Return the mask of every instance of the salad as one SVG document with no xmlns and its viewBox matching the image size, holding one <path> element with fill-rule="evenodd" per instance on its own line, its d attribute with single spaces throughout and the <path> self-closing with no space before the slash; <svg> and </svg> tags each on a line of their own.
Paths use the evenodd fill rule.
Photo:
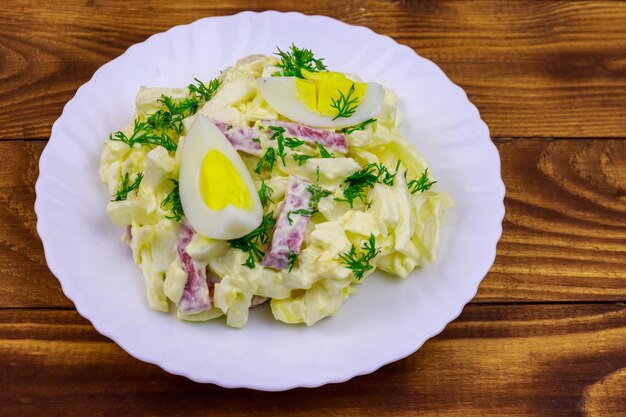
<svg viewBox="0 0 626 417">
<path fill-rule="evenodd" d="M 253 55 L 243 58 L 206 83 L 198 80 L 184 88 L 141 88 L 136 98 L 136 112 L 133 122 L 104 141 L 99 173 L 112 197 L 105 210 L 114 223 L 127 228 L 121 239 L 131 248 L 134 261 L 143 273 L 148 304 L 152 309 L 167 312 L 174 308 L 181 320 L 204 321 L 224 316 L 227 326 L 244 327 L 251 308 L 267 301 L 276 320 L 310 325 L 335 314 L 346 299 L 357 292 L 358 285 L 376 269 L 403 278 L 435 257 L 445 210 L 454 204 L 447 193 L 435 190 L 435 182 L 424 158 L 397 130 L 402 120 L 394 93 L 376 82 L 364 82 L 356 75 L 330 71 L 311 51 L 292 46 L 286 51 L 279 49 L 275 56 Z"/>
</svg>

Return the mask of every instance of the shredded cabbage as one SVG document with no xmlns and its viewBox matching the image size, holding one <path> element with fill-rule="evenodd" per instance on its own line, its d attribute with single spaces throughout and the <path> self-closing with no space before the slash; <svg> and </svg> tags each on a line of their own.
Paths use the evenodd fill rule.
<svg viewBox="0 0 626 417">
<path fill-rule="evenodd" d="M 365 277 L 376 268 L 404 279 L 415 269 L 433 260 L 437 252 L 446 209 L 454 205 L 446 192 L 431 189 L 411 194 L 406 182 L 422 175 L 428 167 L 424 158 L 397 131 L 403 115 L 398 111 L 396 96 L 386 89 L 384 102 L 377 120 L 347 134 L 348 154 L 334 151 L 334 158 L 321 158 L 314 146 L 305 145 L 297 149 L 286 149 L 285 165 L 277 161 L 275 168 L 263 183 L 271 189 L 268 195 L 271 201 L 264 211 L 276 215 L 280 209 L 290 175 L 296 175 L 328 190 L 330 194 L 321 197 L 305 233 L 304 244 L 293 269 L 281 271 L 263 267 L 258 261 L 253 269 L 245 265 L 248 255 L 225 242 L 207 238 L 196 233 L 184 249 L 198 265 L 206 266 L 217 282 L 209 284 L 212 309 L 191 315 L 178 312 L 180 320 L 203 321 L 225 316 L 227 326 L 244 327 L 254 298 L 267 297 L 275 319 L 285 322 L 311 325 L 326 317 L 334 315 L 360 282 L 342 258 L 352 247 L 357 252 L 373 236 L 378 251 L 371 261 L 372 269 L 364 272 Z M 155 310 L 166 311 L 179 303 L 185 291 L 187 274 L 179 256 L 180 228 L 169 207 L 180 167 L 180 151 L 184 144 L 184 131 L 174 136 L 179 148 L 171 152 L 161 146 L 129 146 L 121 141 L 105 140 L 98 173 L 112 196 L 119 190 L 125 174 L 133 178 L 140 172 L 144 175 L 137 189 L 130 192 L 124 200 L 108 202 L 106 211 L 115 224 L 129 228 L 129 243 L 135 262 L 143 272 L 148 303 Z M 280 71 L 277 58 L 254 54 L 223 70 L 219 78 L 221 84 L 212 99 L 200 105 L 197 112 L 230 125 L 263 129 L 262 121 L 282 119 L 259 95 L 256 79 Z M 395 174 L 392 184 L 380 182 L 366 189 L 365 199 L 355 199 L 353 208 L 342 199 L 346 179 L 369 164 L 382 164 Z M 180 103 L 191 95 L 187 88 L 142 88 L 136 98 L 136 118 L 144 121 L 164 108 L 161 98 L 165 95 Z M 259 190 L 262 178 L 254 172 L 259 156 L 241 154 Z M 276 145 L 269 135 L 261 135 L 258 140 L 263 150 Z M 299 165 L 292 156 L 297 152 L 314 157 Z M 134 125 L 129 123 L 121 132 L 132 135 Z M 187 129 L 196 116 L 192 115 L 182 121 Z"/>
</svg>

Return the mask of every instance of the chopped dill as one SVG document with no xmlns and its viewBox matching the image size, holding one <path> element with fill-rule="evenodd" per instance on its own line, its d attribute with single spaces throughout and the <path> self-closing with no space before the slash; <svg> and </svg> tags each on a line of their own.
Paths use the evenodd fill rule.
<svg viewBox="0 0 626 417">
<path fill-rule="evenodd" d="M 286 52 L 277 47 L 278 52 L 274 53 L 280 57 L 281 61 L 278 66 L 282 68 L 282 75 L 279 71 L 271 75 L 276 76 L 294 76 L 300 78 L 305 78 L 302 74 L 302 69 L 312 72 L 317 72 L 326 70 L 326 66 L 323 62 L 323 58 L 319 59 L 316 59 L 313 52 L 308 49 L 301 49 L 292 44 L 289 50 Z"/>
<path fill-rule="evenodd" d="M 146 122 L 142 122 L 139 117 L 135 119 L 133 132 L 130 137 L 121 131 L 109 135 L 109 140 L 120 141 L 127 144 L 131 148 L 136 144 L 152 147 L 157 146 L 161 146 L 170 151 L 176 151 L 177 146 L 170 136 L 165 133 L 156 131 L 156 129 Z"/>
<path fill-rule="evenodd" d="M 407 187 L 410 193 L 414 194 L 428 190 L 437 182 L 435 181 L 430 181 L 428 174 L 428 169 L 427 167 L 418 179 L 414 179 L 407 182 Z M 407 171 L 405 171 L 405 179 L 406 177 Z"/>
<path fill-rule="evenodd" d="M 248 254 L 247 258 L 243 265 L 244 265 L 251 269 L 255 269 L 256 261 L 261 261 L 265 253 L 260 249 L 259 245 L 267 245 L 270 241 L 270 234 L 273 229 L 276 222 L 271 212 L 265 215 L 264 214 L 261 224 L 254 230 L 248 234 L 240 238 L 228 240 L 229 245 L 234 248 L 239 249 Z"/>
<path fill-rule="evenodd" d="M 334 154 L 329 152 L 321 143 L 317 142 L 315 142 L 316 145 L 320 153 L 320 156 L 323 158 L 333 158 L 334 156 Z"/>
<path fill-rule="evenodd" d="M 143 178 L 142 172 L 138 172 L 135 177 L 134 181 L 131 185 L 129 178 L 129 174 L 127 172 L 121 179 L 121 188 L 116 192 L 112 201 L 122 201 L 127 199 L 129 193 L 134 190 L 137 190 Z"/>
<path fill-rule="evenodd" d="M 298 256 L 297 252 L 296 252 L 291 249 L 289 249 L 288 262 L 289 267 L 288 272 L 290 273 L 292 270 L 298 257 Z"/>
<path fill-rule="evenodd" d="M 264 169 L 271 173 L 274 167 L 276 158 L 276 153 L 275 148 L 268 148 L 259 161 L 254 171 L 260 175 Z"/>
<path fill-rule="evenodd" d="M 179 188 L 179 184 L 177 180 L 169 178 L 174 186 L 172 190 L 166 197 L 162 202 L 161 205 L 164 209 L 165 207 L 170 206 L 171 215 L 167 215 L 166 218 L 170 219 L 174 219 L 180 223 L 182 216 L 184 216 L 184 212 L 180 198 Z"/>
<path fill-rule="evenodd" d="M 321 187 L 317 184 L 313 184 L 308 187 L 308 191 L 312 193 L 312 196 L 309 202 L 309 207 L 317 211 L 317 207 L 320 200 L 324 197 L 328 196 L 332 194 L 332 192 Z"/>
<path fill-rule="evenodd" d="M 355 91 L 355 86 L 353 82 L 351 86 L 346 95 L 338 89 L 339 97 L 336 99 L 331 99 L 331 107 L 337 110 L 337 114 L 335 116 L 332 120 L 336 120 L 338 118 L 346 118 L 352 116 L 356 110 L 358 106 L 358 97 L 352 97 Z"/>
<path fill-rule="evenodd" d="M 343 191 L 343 198 L 335 198 L 336 201 L 347 202 L 353 209 L 355 200 L 359 200 L 367 204 L 367 196 L 366 192 L 368 188 L 373 188 L 376 183 L 378 183 L 379 175 L 376 171 L 377 164 L 370 164 L 347 177 L 344 181 L 345 187 Z"/>
<path fill-rule="evenodd" d="M 293 221 L 291 217 L 292 213 L 293 214 L 299 215 L 305 217 L 309 217 L 313 215 L 315 211 L 311 209 L 299 209 L 295 210 L 290 210 L 287 214 L 287 218 L 290 225 L 291 225 Z"/>
<path fill-rule="evenodd" d="M 369 164 L 360 170 L 349 176 L 344 180 L 345 187 L 343 191 L 343 198 L 336 198 L 335 201 L 347 202 L 353 209 L 355 200 L 359 200 L 368 205 L 367 198 L 367 190 L 373 188 L 378 183 L 382 183 L 389 186 L 393 185 L 395 176 L 398 172 L 401 162 L 402 161 L 398 160 L 393 174 L 383 163 L 373 163 Z"/>
<path fill-rule="evenodd" d="M 281 159 L 283 166 L 286 166 L 285 161 L 286 154 L 285 151 L 285 139 L 283 135 L 285 131 L 284 127 L 269 126 L 269 129 L 273 130 L 272 139 L 275 139 L 277 142 L 277 149 L 276 153 Z"/>
<path fill-rule="evenodd" d="M 292 224 L 291 214 L 295 214 L 300 215 L 305 217 L 309 217 L 318 212 L 318 204 L 321 199 L 322 198 L 332 194 L 332 192 L 321 187 L 317 184 L 310 184 L 307 189 L 312 195 L 309 200 L 308 209 L 302 209 L 292 210 L 288 212 L 287 217 L 289 224 Z"/>
<path fill-rule="evenodd" d="M 216 78 L 210 81 L 207 85 L 205 84 L 197 78 L 194 78 L 197 84 L 189 84 L 188 87 L 190 94 L 191 95 L 205 102 L 210 101 L 213 97 L 220 86 L 222 82 Z"/>
<path fill-rule="evenodd" d="M 375 164 L 379 172 L 379 180 L 383 183 L 387 185 L 392 186 L 396 175 L 398 172 L 401 162 L 402 161 L 398 160 L 395 169 L 393 173 L 390 172 L 387 167 L 381 164 Z"/>
<path fill-rule="evenodd" d="M 361 131 L 365 129 L 367 125 L 368 125 L 377 121 L 377 119 L 373 118 L 371 118 L 357 125 L 341 129 L 341 132 L 346 134 L 350 134 L 354 132 L 355 131 Z"/>
<path fill-rule="evenodd" d="M 295 138 L 287 137 L 284 142 L 287 147 L 293 150 L 305 144 L 305 141 Z"/>
<path fill-rule="evenodd" d="M 189 97 L 176 101 L 171 97 L 163 95 L 156 102 L 164 107 L 149 115 L 141 116 L 135 119 L 133 133 L 129 137 L 121 131 L 109 135 L 109 139 L 123 142 L 132 147 L 136 144 L 143 146 L 162 146 L 169 151 L 175 151 L 177 146 L 170 134 L 182 135 L 184 131 L 183 120 L 197 112 L 201 104 L 211 99 L 222 82 L 217 79 L 211 80 L 207 86 L 196 78 L 197 85 L 192 84 L 188 85 Z"/>
<path fill-rule="evenodd" d="M 271 198 L 271 196 L 273 192 L 272 188 L 268 186 L 265 182 L 265 180 L 261 180 L 261 186 L 258 192 L 259 196 L 261 202 L 263 207 L 266 207 L 269 203 L 273 203 L 274 202 Z"/>
<path fill-rule="evenodd" d="M 370 263 L 381 251 L 381 249 L 376 247 L 375 237 L 372 233 L 369 238 L 361 247 L 361 251 L 358 252 L 353 243 L 349 251 L 339 256 L 342 264 L 343 264 L 353 272 L 356 280 L 361 280 L 366 272 L 374 268 Z"/>
<path fill-rule="evenodd" d="M 172 130 L 180 135 L 184 131 L 183 119 L 196 113 L 200 104 L 196 97 L 190 97 L 176 103 L 171 97 L 165 95 L 161 95 L 161 98 L 157 101 L 166 107 L 166 110 L 160 110 L 160 112 L 166 112 L 170 114 L 166 119 L 170 121 L 169 125 L 164 127 Z"/>
<path fill-rule="evenodd" d="M 300 166 L 304 165 L 309 159 L 313 158 L 315 157 L 311 155 L 301 154 L 292 154 L 292 157 L 296 163 Z"/>
</svg>

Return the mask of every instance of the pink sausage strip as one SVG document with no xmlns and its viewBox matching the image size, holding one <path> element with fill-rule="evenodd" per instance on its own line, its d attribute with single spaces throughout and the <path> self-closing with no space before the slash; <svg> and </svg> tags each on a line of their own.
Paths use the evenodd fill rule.
<svg viewBox="0 0 626 417">
<path fill-rule="evenodd" d="M 252 308 L 257 307 L 257 306 L 262 304 L 268 300 L 269 300 L 269 298 L 256 295 L 253 295 L 252 299 L 251 300 L 251 304 L 250 308 Z"/>
<path fill-rule="evenodd" d="M 206 269 L 207 281 L 210 299 L 213 300 L 214 298 L 215 284 L 219 283 L 220 279 L 215 276 L 210 270 L 207 265 Z"/>
<path fill-rule="evenodd" d="M 285 136 L 296 137 L 309 143 L 313 143 L 317 142 L 326 147 L 329 147 L 343 153 L 348 152 L 346 136 L 344 134 L 325 130 L 317 129 L 294 123 L 267 120 L 262 122 L 263 126 L 272 126 L 283 127 L 286 132 Z"/>
<path fill-rule="evenodd" d="M 304 239 L 304 233 L 309 222 L 311 216 L 304 216 L 291 212 L 300 209 L 309 210 L 309 202 L 312 196 L 311 192 L 308 189 L 310 182 L 295 176 L 290 176 L 284 201 L 280 210 L 270 245 L 262 261 L 262 265 L 280 270 L 289 268 L 289 256 L 290 252 L 299 253 Z M 291 219 L 291 225 L 289 221 L 289 216 Z"/>
<path fill-rule="evenodd" d="M 180 230 L 180 237 L 177 252 L 178 257 L 183 269 L 187 275 L 187 280 L 181 300 L 179 301 L 178 308 L 182 313 L 191 314 L 211 309 L 211 304 L 207 280 L 206 265 L 194 261 L 185 249 L 192 239 L 195 232 L 192 228 L 185 224 L 181 223 Z"/>
<path fill-rule="evenodd" d="M 212 119 L 212 121 L 216 126 L 220 130 L 233 146 L 237 150 L 253 155 L 259 156 L 261 153 L 261 147 L 259 143 L 254 141 L 255 138 L 259 138 L 260 132 L 253 128 L 230 125 L 226 123 Z"/>
</svg>

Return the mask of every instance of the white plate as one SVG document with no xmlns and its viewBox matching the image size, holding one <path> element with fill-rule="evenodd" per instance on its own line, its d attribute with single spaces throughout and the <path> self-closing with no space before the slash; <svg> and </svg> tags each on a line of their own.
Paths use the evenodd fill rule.
<svg viewBox="0 0 626 417">
<path fill-rule="evenodd" d="M 199 382 L 209 382 L 228 387 L 246 387 L 265 390 L 283 390 L 295 387 L 312 387 L 368 373 L 412 353 L 460 314 L 464 305 L 472 299 L 493 262 L 504 213 L 504 186 L 501 180 L 499 156 L 487 128 L 461 88 L 453 84 L 435 64 L 416 55 L 411 49 L 363 27 L 351 26 L 327 17 L 275 12 L 254 13 L 246 12 L 232 16 L 207 18 L 157 34 L 100 68 L 89 82 L 80 87 L 52 128 L 52 135 L 40 159 L 40 175 L 36 185 L 37 230 L 43 242 L 48 265 L 81 315 L 133 356 Z M 103 140 L 131 119 L 134 109 L 134 98 L 140 86 L 185 86 L 195 77 L 208 81 L 237 59 L 253 53 L 272 54 L 278 46 L 286 49 L 291 43 L 312 49 L 333 70 L 357 73 L 366 80 L 385 83 L 398 94 L 405 117 L 404 133 L 426 157 L 441 189 L 449 191 L 457 206 L 448 211 L 439 255 L 434 262 L 403 281 L 378 274 L 370 276 L 355 295 L 346 301 L 336 316 L 310 327 L 285 325 L 273 320 L 267 307 L 254 310 L 244 330 L 229 329 L 222 321 L 193 324 L 148 309 L 141 274 L 132 261 L 130 251 L 119 240 L 122 230 L 111 224 L 104 210 L 109 196 L 97 173 Z"/>
</svg>

